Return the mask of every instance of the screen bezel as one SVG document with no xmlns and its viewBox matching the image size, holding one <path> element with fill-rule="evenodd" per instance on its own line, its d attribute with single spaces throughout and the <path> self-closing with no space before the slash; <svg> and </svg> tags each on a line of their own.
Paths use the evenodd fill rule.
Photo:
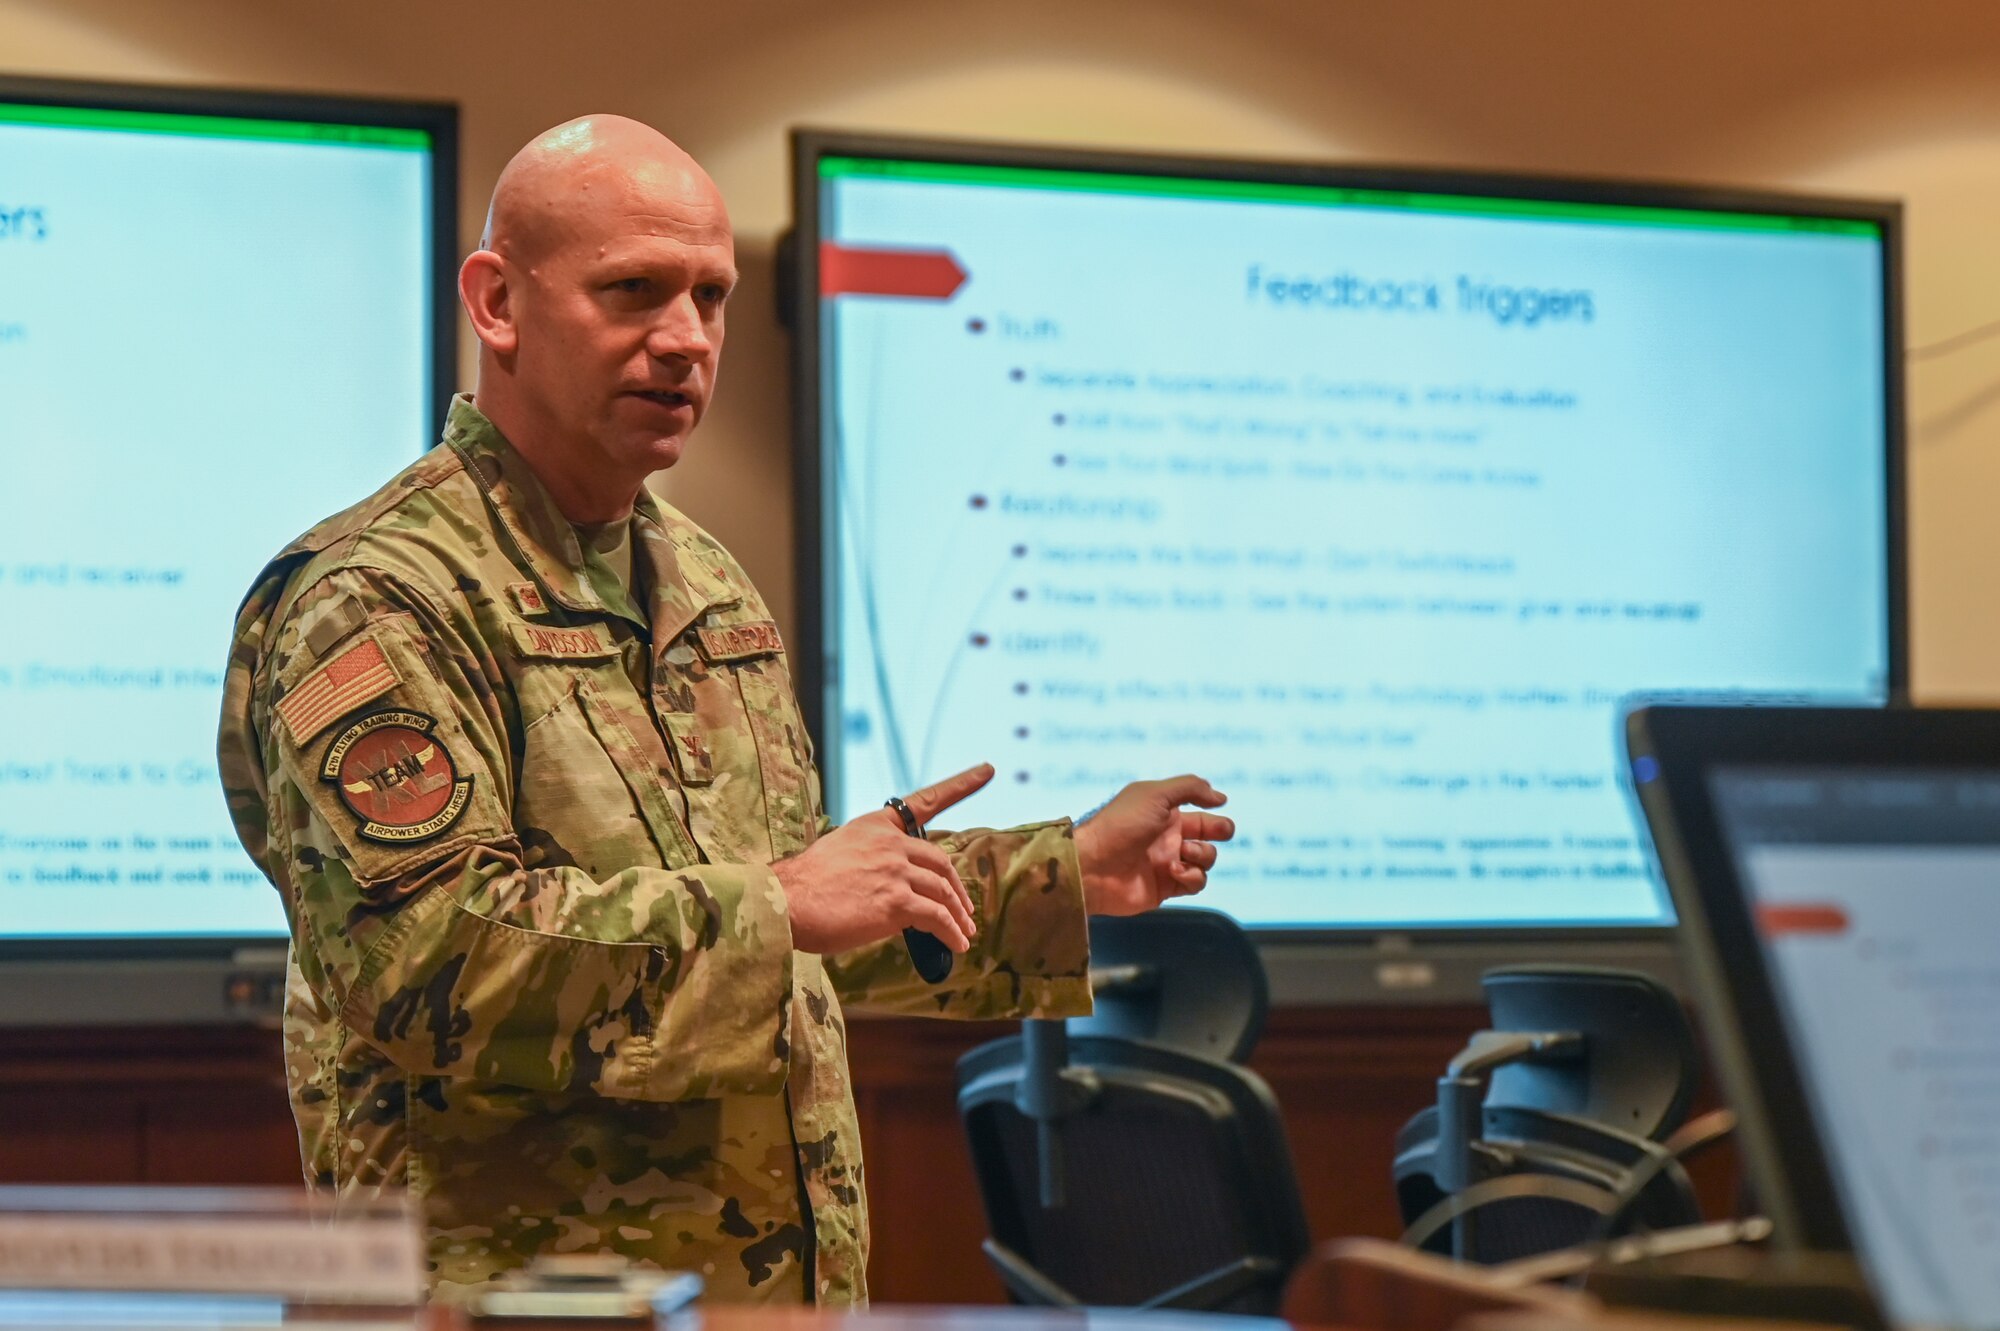
<svg viewBox="0 0 2000 1331">
<path fill-rule="evenodd" d="M 826 535 L 836 529 L 833 494 L 823 483 L 819 162 L 830 156 L 1176 177 L 1431 194 L 1485 195 L 1526 200 L 1781 214 L 1871 223 L 1882 229 L 1885 544 L 1888 563 L 1885 654 L 1890 702 L 1907 696 L 1905 453 L 1901 251 L 1903 210 L 1897 201 L 1745 190 L 1713 186 L 1360 164 L 1218 158 L 1069 149 L 985 141 L 906 137 L 799 128 L 792 130 L 793 227 L 781 245 L 781 307 L 792 336 L 795 576 L 798 641 L 791 656 L 806 723 L 825 772 L 833 755 L 826 731 L 828 671 L 827 610 L 838 597 L 837 564 L 826 548 Z M 1670 940 L 1673 924 L 1486 924 L 1366 923 L 1304 927 L 1246 925 L 1261 941 L 1318 943 L 1392 936 L 1435 942 L 1471 941 L 1524 942 L 1558 938 L 1564 942 Z"/>
<path fill-rule="evenodd" d="M 432 143 L 428 190 L 431 298 L 427 400 L 431 404 L 432 434 L 419 449 L 429 449 L 442 429 L 457 375 L 458 307 L 457 303 L 459 110 L 456 103 L 413 100 L 398 100 L 219 87 L 77 81 L 0 75 L 0 101 L 72 108 L 351 125 L 416 130 L 430 134 Z"/>
<path fill-rule="evenodd" d="M 411 441 L 413 459 L 434 445 L 441 435 L 457 376 L 458 310 L 459 109 L 455 103 L 340 96 L 222 87 L 101 82 L 0 75 L 0 101 L 51 107 L 333 124 L 417 130 L 432 138 L 428 176 L 429 309 L 425 397 L 430 417 L 429 435 Z M 0 939 L 0 961 L 140 960 L 208 957 L 284 949 L 289 935 L 282 929 L 267 933 L 41 935 Z"/>
<path fill-rule="evenodd" d="M 1705 1033 L 1745 1145 L 1744 1155 L 1763 1211 L 1774 1224 L 1774 1241 L 1793 1250 L 1852 1252 L 1852 1239 L 1802 1072 L 1780 1015 L 1777 993 L 1714 798 L 1711 776 L 1735 768 L 1889 768 L 1943 772 L 2000 768 L 2000 709 L 1713 707 L 1660 705 L 1636 709 L 1626 718 L 1626 765 L 1681 922 L 1680 943 Z"/>
</svg>

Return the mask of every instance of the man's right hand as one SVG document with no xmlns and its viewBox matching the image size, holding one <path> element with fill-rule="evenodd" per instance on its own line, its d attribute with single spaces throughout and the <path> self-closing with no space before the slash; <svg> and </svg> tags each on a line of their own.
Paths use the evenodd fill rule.
<svg viewBox="0 0 2000 1331">
<path fill-rule="evenodd" d="M 966 951 L 977 928 L 972 902 L 949 857 L 929 841 L 908 835 L 896 811 L 886 807 L 833 830 L 799 854 L 772 865 L 787 896 L 794 946 L 803 951 L 828 955 L 887 939 L 909 926 L 932 934 L 957 954 Z M 995 772 L 990 764 L 982 764 L 906 797 L 905 802 L 922 825 L 987 784 Z"/>
</svg>

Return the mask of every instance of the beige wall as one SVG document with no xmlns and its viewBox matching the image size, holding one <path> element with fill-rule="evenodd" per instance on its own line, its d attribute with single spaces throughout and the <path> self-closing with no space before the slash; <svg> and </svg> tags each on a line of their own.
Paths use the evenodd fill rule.
<svg viewBox="0 0 2000 1331">
<path fill-rule="evenodd" d="M 1909 203 L 1909 332 L 1918 345 L 2000 317 L 2000 5 L 1990 0 L 1686 0 L 1647 6 L 1613 0 L 1338 2 L 1334 0 L 745 0 L 702 7 L 659 0 L 0 0 L 0 72 L 453 98 L 465 109 L 464 237 L 475 237 L 489 182 L 515 146 L 540 128 L 590 109 L 618 111 L 658 123 L 708 164 L 733 203 L 746 275 L 718 405 L 671 487 L 677 500 L 736 550 L 788 625 L 793 607 L 784 341 L 771 309 L 772 243 L 787 214 L 783 130 L 796 124 L 1232 153 L 1636 175 L 1899 196 Z M 1989 609 L 2000 574 L 2000 532 L 1989 516 L 2000 489 L 2000 339 L 1912 367 L 1910 403 L 1914 669 L 1925 697 L 2000 697 L 2000 629 Z M 121 351 L 142 355 L 144 339 L 122 331 Z"/>
</svg>

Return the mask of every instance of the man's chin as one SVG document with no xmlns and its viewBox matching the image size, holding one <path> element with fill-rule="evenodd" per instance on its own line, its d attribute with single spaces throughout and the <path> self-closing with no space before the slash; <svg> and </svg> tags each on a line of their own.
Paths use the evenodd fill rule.
<svg viewBox="0 0 2000 1331">
<path fill-rule="evenodd" d="M 643 461 L 649 474 L 670 468 L 679 462 L 684 451 L 686 440 L 684 436 L 674 435 L 644 442 L 635 449 L 634 459 Z"/>
<path fill-rule="evenodd" d="M 609 441 L 608 455 L 623 467 L 648 473 L 666 469 L 676 465 L 681 458 L 687 444 L 687 432 L 682 429 L 669 432 L 621 432 L 621 436 Z"/>
</svg>

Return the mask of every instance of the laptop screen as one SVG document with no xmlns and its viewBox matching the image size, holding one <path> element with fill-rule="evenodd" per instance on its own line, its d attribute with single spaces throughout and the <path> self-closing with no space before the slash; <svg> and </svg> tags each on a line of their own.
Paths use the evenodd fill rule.
<svg viewBox="0 0 2000 1331">
<path fill-rule="evenodd" d="M 1711 792 L 1739 878 L 1750 898 L 1770 978 L 1860 1258 L 1895 1323 L 1965 1328 L 2000 1326 L 2000 771 L 1726 767 L 1711 771 Z"/>
</svg>

